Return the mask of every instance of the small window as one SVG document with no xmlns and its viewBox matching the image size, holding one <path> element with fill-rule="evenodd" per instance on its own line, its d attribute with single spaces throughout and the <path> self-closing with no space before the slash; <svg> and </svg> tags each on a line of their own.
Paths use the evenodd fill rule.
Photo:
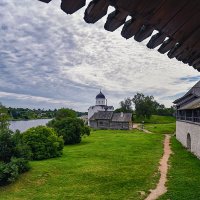
<svg viewBox="0 0 200 200">
<path fill-rule="evenodd" d="M 100 120 L 99 125 L 103 125 L 103 122 L 101 121 Z"/>
</svg>

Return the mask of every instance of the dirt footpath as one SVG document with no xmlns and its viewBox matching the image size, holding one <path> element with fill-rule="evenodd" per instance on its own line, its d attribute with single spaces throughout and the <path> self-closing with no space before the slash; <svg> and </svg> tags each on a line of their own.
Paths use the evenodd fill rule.
<svg viewBox="0 0 200 200">
<path fill-rule="evenodd" d="M 156 188 L 153 190 L 151 190 L 151 192 L 147 198 L 144 200 L 155 200 L 162 195 L 167 192 L 167 187 L 165 185 L 167 181 L 167 174 L 169 166 L 168 165 L 168 161 L 171 153 L 170 142 L 170 135 L 165 135 L 164 146 L 164 153 L 162 159 L 160 161 L 160 165 L 159 169 L 161 176 Z"/>
<path fill-rule="evenodd" d="M 142 125 L 140 124 L 135 124 L 134 122 L 133 127 L 133 129 L 137 129 L 146 133 L 153 133 L 149 131 L 148 130 L 144 129 L 141 128 Z"/>
</svg>

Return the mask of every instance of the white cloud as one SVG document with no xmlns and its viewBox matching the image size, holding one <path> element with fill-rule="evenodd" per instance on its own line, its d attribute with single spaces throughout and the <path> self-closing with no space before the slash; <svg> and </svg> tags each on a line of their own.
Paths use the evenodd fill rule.
<svg viewBox="0 0 200 200">
<path fill-rule="evenodd" d="M 193 79 L 196 80 L 198 76 L 198 72 L 191 67 L 187 66 L 176 60 L 171 60 L 165 55 L 160 55 L 157 51 L 147 49 L 144 42 L 138 43 L 132 39 L 126 40 L 120 36 L 120 30 L 113 33 L 106 32 L 103 28 L 104 19 L 94 25 L 86 24 L 83 20 L 83 10 L 71 16 L 67 15 L 60 10 L 58 3 L 45 4 L 38 1 L 31 1 L 27 0 L 17 1 L 12 0 L 8 1 L 4 0 L 0 3 L 0 27 L 2 27 L 0 31 L 1 36 L 0 41 L 1 46 L 0 53 L 0 89 L 1 93 L 18 94 L 9 96 L 7 103 L 5 94 L 3 99 L 6 104 L 21 105 L 23 101 L 25 108 L 30 105 L 29 101 L 24 101 L 24 97 L 32 97 L 31 105 L 38 107 L 42 105 L 41 102 L 47 102 L 45 106 L 54 107 L 61 105 L 72 107 L 81 110 L 86 111 L 89 105 L 94 104 L 94 97 L 100 88 L 105 92 L 110 103 L 117 107 L 120 100 L 128 96 L 132 96 L 137 92 L 154 95 L 159 101 L 169 106 L 173 100 L 173 96 L 177 99 L 177 94 L 181 94 L 194 84 Z"/>
</svg>

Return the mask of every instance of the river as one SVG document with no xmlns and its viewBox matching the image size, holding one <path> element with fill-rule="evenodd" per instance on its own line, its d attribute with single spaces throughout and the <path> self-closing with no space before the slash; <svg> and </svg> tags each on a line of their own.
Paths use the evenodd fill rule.
<svg viewBox="0 0 200 200">
<path fill-rule="evenodd" d="M 16 121 L 10 121 L 10 126 L 9 128 L 13 131 L 17 130 L 17 129 L 21 131 L 22 132 L 23 132 L 32 127 L 35 127 L 41 125 L 45 125 L 52 119 L 38 119 L 36 120 L 32 120 Z"/>
</svg>

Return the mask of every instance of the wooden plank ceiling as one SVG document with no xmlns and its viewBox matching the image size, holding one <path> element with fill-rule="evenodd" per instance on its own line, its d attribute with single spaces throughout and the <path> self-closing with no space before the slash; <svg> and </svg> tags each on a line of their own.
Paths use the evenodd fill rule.
<svg viewBox="0 0 200 200">
<path fill-rule="evenodd" d="M 127 0 L 92 0 L 89 4 L 85 11 L 84 20 L 88 23 L 95 23 L 107 14 L 109 5 L 115 8 L 115 12 L 109 13 L 104 27 L 108 31 L 114 31 L 122 25 L 122 29 L 121 34 L 124 38 L 128 39 L 132 37 L 137 41 L 140 42 L 149 37 L 150 37 L 147 47 L 151 49 L 159 46 L 158 51 L 163 54 L 166 53 L 170 59 L 175 58 L 180 61 L 189 65 L 200 71 L 200 0 Z M 72 14 L 86 5 L 86 0 L 61 0 L 61 9 L 68 14 Z M 48 3 L 52 0 L 39 0 Z M 158 31 L 156 34 L 152 35 L 154 30 Z M 126 19 L 129 15 L 129 20 Z"/>
</svg>

